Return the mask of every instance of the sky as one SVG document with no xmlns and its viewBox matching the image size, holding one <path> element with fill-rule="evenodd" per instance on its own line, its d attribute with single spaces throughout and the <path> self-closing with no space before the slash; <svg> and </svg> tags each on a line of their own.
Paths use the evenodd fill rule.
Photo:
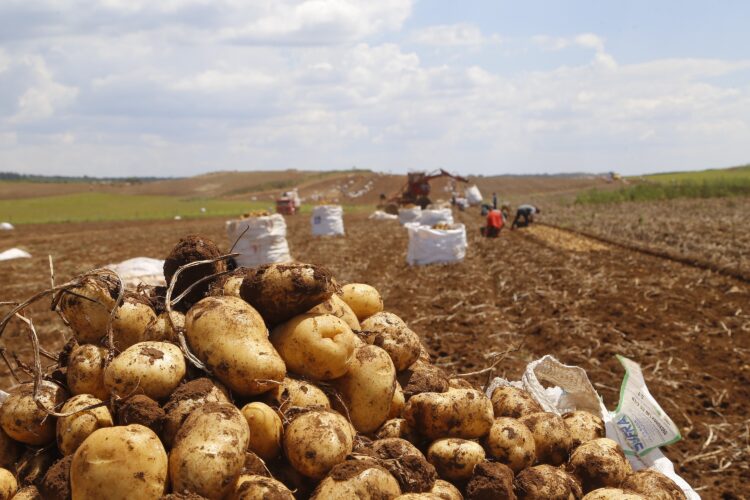
<svg viewBox="0 0 750 500">
<path fill-rule="evenodd" d="M 596 172 L 615 171 L 628 174 L 729 166 L 750 163 L 750 1 L 738 1 L 425 0 L 0 0 L 0 170 L 39 174 L 107 176 L 184 176 L 219 170 L 324 169 L 366 168 L 386 172 L 441 168 L 465 174 Z"/>
</svg>

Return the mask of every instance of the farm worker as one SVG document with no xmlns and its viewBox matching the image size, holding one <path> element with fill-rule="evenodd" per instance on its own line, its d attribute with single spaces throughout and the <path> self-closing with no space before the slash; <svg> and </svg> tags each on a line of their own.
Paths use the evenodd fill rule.
<svg viewBox="0 0 750 500">
<path fill-rule="evenodd" d="M 487 216 L 487 223 L 482 234 L 486 237 L 497 238 L 505 222 L 503 217 L 501 211 L 494 209 L 490 210 Z"/>
<path fill-rule="evenodd" d="M 518 227 L 526 227 L 534 221 L 534 215 L 542 212 L 538 207 L 528 204 L 524 204 L 517 207 L 516 215 L 512 225 L 511 229 Z M 522 223 L 519 219 L 523 218 Z"/>
<path fill-rule="evenodd" d="M 497 209 L 498 207 L 498 200 L 497 196 L 495 192 L 494 191 L 492 197 L 493 209 Z"/>
</svg>

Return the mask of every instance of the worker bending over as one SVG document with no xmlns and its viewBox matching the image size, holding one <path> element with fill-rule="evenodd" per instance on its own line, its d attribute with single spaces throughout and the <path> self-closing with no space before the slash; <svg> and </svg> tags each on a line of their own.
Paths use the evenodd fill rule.
<svg viewBox="0 0 750 500">
<path fill-rule="evenodd" d="M 496 209 L 493 209 L 488 211 L 487 217 L 487 221 L 486 226 L 482 228 L 482 235 L 486 237 L 494 238 L 498 237 L 501 230 L 504 225 L 505 220 L 501 211 Z"/>
<path fill-rule="evenodd" d="M 534 216 L 542 211 L 537 207 L 533 205 L 527 204 L 523 204 L 525 205 L 520 205 L 517 209 L 515 218 L 512 224 L 511 230 L 517 227 L 526 227 L 534 222 Z M 523 218 L 523 221 L 519 220 Z"/>
</svg>

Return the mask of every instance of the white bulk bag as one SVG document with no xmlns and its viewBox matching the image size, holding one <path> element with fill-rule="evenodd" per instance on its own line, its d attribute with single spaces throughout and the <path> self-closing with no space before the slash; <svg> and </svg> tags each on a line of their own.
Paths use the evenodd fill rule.
<svg viewBox="0 0 750 500">
<path fill-rule="evenodd" d="M 422 209 L 418 206 L 411 208 L 398 208 L 398 217 L 400 224 L 404 225 L 405 224 L 418 221 L 421 216 Z"/>
<path fill-rule="evenodd" d="M 483 199 L 481 193 L 476 185 L 469 186 L 465 190 L 465 196 L 471 206 L 482 204 Z"/>
<path fill-rule="evenodd" d="M 241 254 L 235 258 L 238 265 L 244 267 L 255 267 L 266 264 L 291 261 L 286 235 L 286 224 L 283 216 L 279 214 L 275 214 L 268 216 L 254 217 L 238 220 L 231 220 L 226 222 L 226 230 L 230 245 L 236 243 L 233 251 Z"/>
<path fill-rule="evenodd" d="M 340 205 L 321 205 L 314 208 L 311 220 L 312 226 L 312 232 L 313 236 L 329 236 L 344 235 L 343 210 Z"/>
<path fill-rule="evenodd" d="M 112 270 L 117 273 L 126 288 L 137 288 L 140 283 L 155 286 L 164 286 L 166 283 L 163 273 L 164 260 L 145 257 L 137 257 L 114 264 L 110 264 L 104 267 Z"/>
<path fill-rule="evenodd" d="M 30 258 L 32 255 L 25 251 L 18 248 L 12 248 L 7 250 L 0 253 L 0 261 L 17 259 L 22 258 Z"/>
<path fill-rule="evenodd" d="M 449 207 L 440 209 L 422 210 L 419 221 L 421 225 L 433 226 L 440 223 L 452 225 L 454 222 L 451 209 Z"/>
<path fill-rule="evenodd" d="M 405 225 L 409 234 L 409 241 L 407 259 L 408 265 L 422 265 L 438 263 L 450 263 L 462 261 L 465 256 L 467 245 L 465 226 L 461 224 L 454 225 L 452 229 L 438 230 L 416 223 L 409 223 Z"/>
<path fill-rule="evenodd" d="M 0 223 L 0 230 L 14 230 L 14 226 L 8 222 L 4 222 Z"/>
<path fill-rule="evenodd" d="M 391 214 L 386 213 L 380 210 L 376 210 L 376 211 L 369 215 L 367 219 L 374 220 L 394 220 L 398 219 L 398 216 Z"/>
</svg>

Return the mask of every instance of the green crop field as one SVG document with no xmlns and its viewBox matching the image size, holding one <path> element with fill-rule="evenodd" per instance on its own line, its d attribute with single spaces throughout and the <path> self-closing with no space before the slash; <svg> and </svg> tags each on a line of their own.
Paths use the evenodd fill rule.
<svg viewBox="0 0 750 500">
<path fill-rule="evenodd" d="M 713 169 L 690 172 L 676 172 L 648 175 L 643 177 L 649 181 L 662 183 L 685 182 L 691 182 L 696 183 L 709 182 L 721 179 L 726 181 L 741 180 L 750 180 L 750 165 L 721 169 Z"/>
</svg>

